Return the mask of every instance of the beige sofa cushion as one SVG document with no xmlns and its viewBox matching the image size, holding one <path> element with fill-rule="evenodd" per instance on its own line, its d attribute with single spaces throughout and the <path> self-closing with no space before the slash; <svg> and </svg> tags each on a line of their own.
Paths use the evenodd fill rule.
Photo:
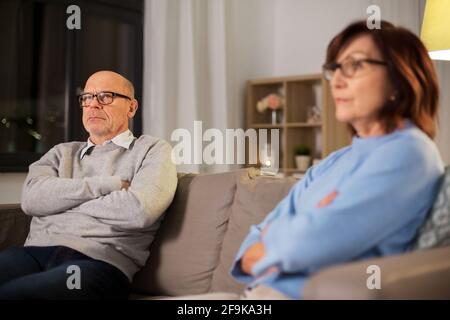
<svg viewBox="0 0 450 320">
<path fill-rule="evenodd" d="M 244 171 L 239 176 L 235 198 L 232 207 L 232 211 L 225 236 L 223 242 L 219 265 L 213 274 L 211 291 L 221 291 L 239 293 L 243 290 L 243 285 L 235 281 L 230 274 L 230 269 L 235 256 L 251 225 L 261 222 L 265 217 L 288 193 L 291 188 L 297 181 L 295 178 L 285 178 L 281 179 L 270 177 L 265 177 L 259 176 L 253 177 Z"/>
<path fill-rule="evenodd" d="M 212 274 L 219 261 L 220 249 L 230 213 L 236 186 L 236 171 L 222 174 L 204 175 L 194 175 L 190 174 L 179 178 L 177 191 L 173 202 L 166 214 L 153 244 L 150 249 L 150 254 L 146 267 L 135 276 L 133 283 L 133 291 L 141 294 L 172 296 L 205 293 L 210 289 Z"/>
</svg>

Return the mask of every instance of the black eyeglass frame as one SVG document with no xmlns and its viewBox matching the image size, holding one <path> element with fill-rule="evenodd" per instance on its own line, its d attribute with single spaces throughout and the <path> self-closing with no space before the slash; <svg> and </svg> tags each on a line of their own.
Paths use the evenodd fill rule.
<svg viewBox="0 0 450 320">
<path fill-rule="evenodd" d="M 84 92 L 82 93 L 77 96 L 79 103 L 80 107 L 85 108 L 83 107 L 87 107 L 91 104 L 84 106 L 83 106 L 81 101 L 81 97 L 87 94 L 92 95 L 92 102 L 94 98 L 96 98 L 99 104 L 102 105 L 108 105 L 114 102 L 115 97 L 118 97 L 125 98 L 131 101 L 132 100 L 134 100 L 132 98 L 122 94 L 116 92 L 110 91 L 101 91 L 95 94 L 86 92 Z M 98 95 L 103 94 L 106 93 L 112 94 L 112 99 L 111 103 L 107 103 L 107 104 L 100 102 L 99 98 L 98 100 Z"/>
<path fill-rule="evenodd" d="M 340 68 L 342 72 L 342 63 L 331 63 L 327 64 L 324 64 L 322 67 L 325 78 L 326 79 L 330 81 L 331 79 L 327 78 L 326 73 L 326 71 L 331 71 L 335 72 L 338 68 Z M 366 62 L 372 64 L 382 65 L 387 66 L 387 62 L 379 60 L 366 58 L 367 59 L 350 59 L 354 61 L 352 62 L 358 62 L 356 63 L 362 62 Z M 352 77 L 347 75 L 343 72 L 342 74 L 346 77 Z"/>
</svg>

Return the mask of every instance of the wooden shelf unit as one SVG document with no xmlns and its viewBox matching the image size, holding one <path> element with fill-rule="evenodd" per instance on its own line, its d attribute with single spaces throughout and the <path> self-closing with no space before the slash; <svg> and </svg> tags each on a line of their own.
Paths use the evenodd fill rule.
<svg viewBox="0 0 450 320">
<path fill-rule="evenodd" d="M 280 171 L 288 174 L 300 171 L 296 168 L 294 150 L 297 145 L 304 144 L 312 149 L 312 158 L 322 159 L 332 152 L 345 146 L 351 142 L 350 135 L 345 125 L 336 121 L 334 113 L 334 104 L 328 82 L 319 73 L 310 75 L 294 76 L 252 80 L 247 82 L 246 127 L 258 130 L 263 129 L 280 129 L 279 137 L 280 155 Z M 282 88 L 284 92 L 285 104 L 279 111 L 282 115 L 279 123 L 271 124 L 271 110 L 260 113 L 256 108 L 257 102 L 271 93 L 278 93 Z M 308 112 L 313 105 L 321 108 L 321 121 L 316 123 L 308 123 Z"/>
</svg>

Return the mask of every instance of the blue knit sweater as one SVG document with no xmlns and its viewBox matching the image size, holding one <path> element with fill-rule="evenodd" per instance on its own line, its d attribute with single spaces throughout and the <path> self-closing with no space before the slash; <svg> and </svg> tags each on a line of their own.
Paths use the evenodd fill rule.
<svg viewBox="0 0 450 320">
<path fill-rule="evenodd" d="M 311 274 L 325 267 L 349 261 L 402 253 L 409 250 L 416 234 L 433 203 L 444 167 L 434 142 L 408 120 L 405 127 L 390 134 L 377 137 L 363 138 L 354 137 L 351 145 L 331 154 L 319 164 L 309 169 L 304 178 L 293 187 L 287 197 L 259 224 L 250 228 L 250 232 L 242 244 L 234 262 L 231 273 L 239 281 L 248 283 L 250 287 L 261 283 L 269 286 L 295 299 L 302 298 L 303 287 Z M 240 267 L 241 258 L 247 249 L 257 241 L 262 241 L 266 249 L 266 254 L 252 269 L 254 276 L 243 273 Z M 279 271 L 267 272 L 272 267 L 276 267 Z M 261 231 L 267 226 L 267 232 L 261 235 Z"/>
</svg>

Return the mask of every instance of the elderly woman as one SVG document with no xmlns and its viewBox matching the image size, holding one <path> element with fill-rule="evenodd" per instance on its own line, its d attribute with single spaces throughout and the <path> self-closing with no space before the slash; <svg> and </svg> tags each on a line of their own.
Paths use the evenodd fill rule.
<svg viewBox="0 0 450 320">
<path fill-rule="evenodd" d="M 380 29 L 369 30 L 363 20 L 350 25 L 335 37 L 328 46 L 326 63 L 323 68 L 325 77 L 329 80 L 336 107 L 335 114 L 338 120 L 347 124 L 353 137 L 351 145 L 335 152 L 307 171 L 305 177 L 296 184 L 285 199 L 258 225 L 252 226 L 235 259 L 231 272 L 237 280 L 249 284 L 241 296 L 223 293 L 183 297 L 181 299 L 228 299 L 239 298 L 301 299 L 304 286 L 310 275 L 325 267 L 344 262 L 403 253 L 409 249 L 435 198 L 444 167 L 434 141 L 438 96 L 438 88 L 434 69 L 425 47 L 415 35 L 407 30 L 382 21 Z"/>
<path fill-rule="evenodd" d="M 304 285 L 311 274 L 325 267 L 342 262 L 403 253 L 409 249 L 434 200 L 444 168 L 437 149 L 432 140 L 436 132 L 435 122 L 438 98 L 438 87 L 432 63 L 423 44 L 414 33 L 383 21 L 380 29 L 368 30 L 365 20 L 350 25 L 333 39 L 328 47 L 324 75 L 329 80 L 336 108 L 335 115 L 338 120 L 347 124 L 353 136 L 351 145 L 331 154 L 319 164 L 308 170 L 304 178 L 294 186 L 287 197 L 258 226 L 252 226 L 237 255 L 231 274 L 238 280 L 249 283 L 245 295 L 251 298 L 259 298 L 258 292 L 269 298 L 301 298 Z"/>
</svg>

